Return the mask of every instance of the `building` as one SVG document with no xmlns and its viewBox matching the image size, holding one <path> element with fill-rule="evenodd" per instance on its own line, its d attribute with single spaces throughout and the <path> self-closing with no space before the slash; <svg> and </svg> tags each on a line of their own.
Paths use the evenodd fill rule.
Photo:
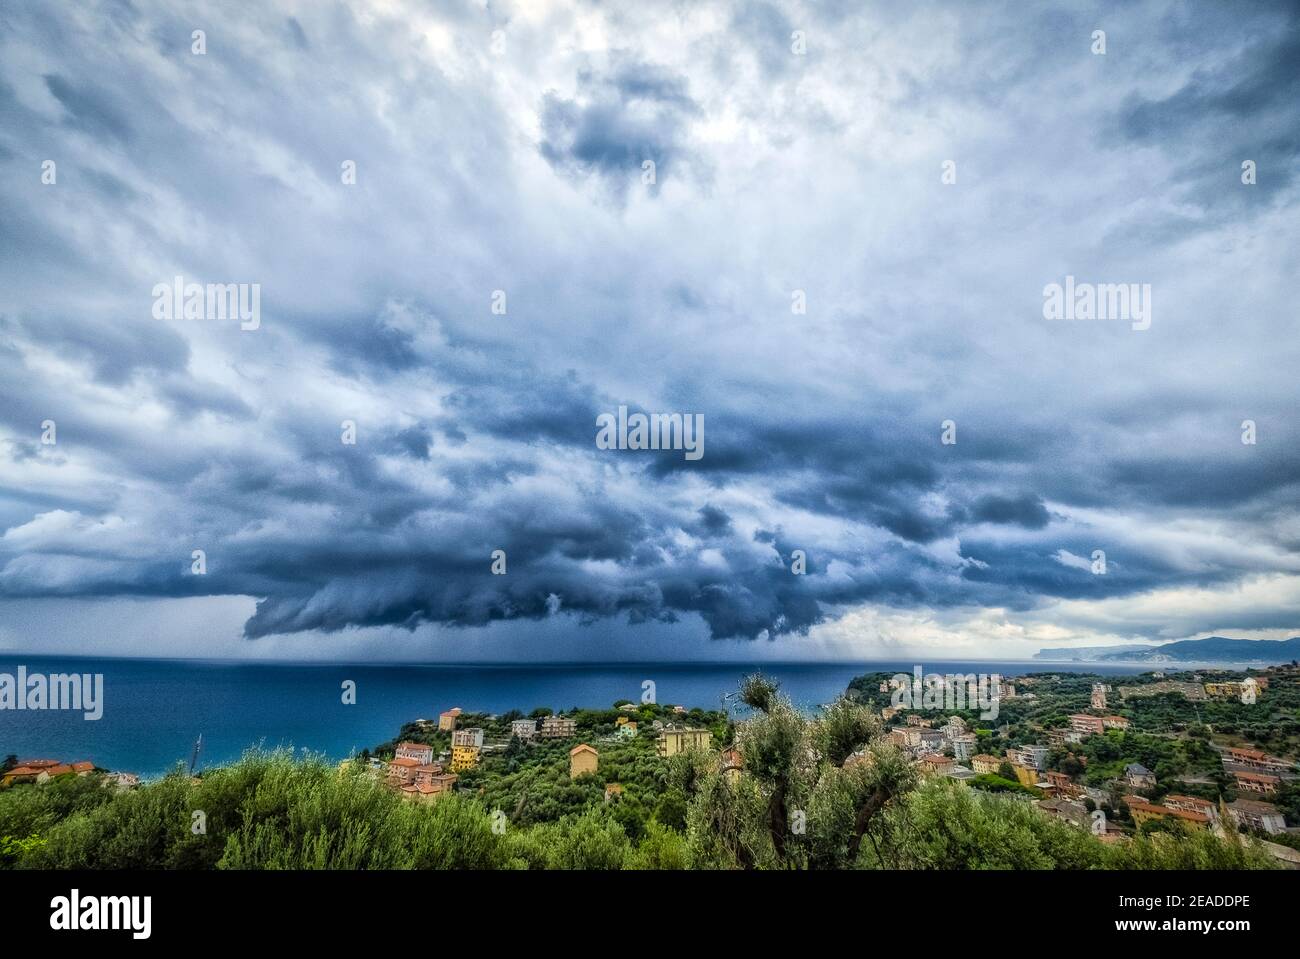
<svg viewBox="0 0 1300 959">
<path fill-rule="evenodd" d="M 1130 763 L 1125 767 L 1124 782 L 1133 789 L 1152 788 L 1156 785 L 1156 777 L 1152 772 L 1140 763 Z"/>
<path fill-rule="evenodd" d="M 459 706 L 439 714 L 438 730 L 442 731 L 452 731 L 456 729 L 457 719 L 463 711 Z"/>
<path fill-rule="evenodd" d="M 452 745 L 451 770 L 459 772 L 475 768 L 479 761 L 481 747 L 469 745 Z"/>
<path fill-rule="evenodd" d="M 1081 803 L 1066 799 L 1057 799 L 1039 800 L 1036 805 L 1043 812 L 1076 827 L 1087 830 L 1091 829 L 1091 819 L 1085 806 Z"/>
<path fill-rule="evenodd" d="M 1046 735 L 1049 745 L 1056 746 L 1064 746 L 1067 744 L 1078 744 L 1084 739 L 1085 734 L 1074 729 L 1060 728 L 1056 728 L 1047 730 Z"/>
<path fill-rule="evenodd" d="M 1126 796 L 1125 801 L 1136 825 L 1140 828 L 1145 823 L 1165 818 L 1172 818 L 1194 829 L 1209 829 L 1210 821 L 1208 817 L 1199 813 L 1150 803 L 1135 796 Z"/>
<path fill-rule="evenodd" d="M 620 711 L 627 712 L 635 712 L 640 708 L 634 703 L 629 702 L 621 704 L 617 707 Z"/>
<path fill-rule="evenodd" d="M 1212 822 L 1218 820 L 1218 808 L 1214 802 L 1202 798 L 1176 794 L 1169 794 L 1163 799 L 1163 803 L 1167 808 L 1180 809 L 1198 813 L 1205 816 Z"/>
<path fill-rule="evenodd" d="M 482 728 L 476 727 L 452 731 L 451 741 L 453 748 L 457 746 L 470 747 L 477 749 L 482 749 L 484 744 L 484 732 Z"/>
<path fill-rule="evenodd" d="M 947 774 L 955 765 L 952 758 L 939 754 L 932 753 L 920 757 L 919 766 L 923 772 L 933 774 Z"/>
<path fill-rule="evenodd" d="M 638 733 L 638 724 L 634 721 L 618 725 L 615 732 L 616 738 L 625 739 L 635 738 Z"/>
<path fill-rule="evenodd" d="M 963 783 L 970 779 L 974 778 L 976 774 L 968 767 L 959 764 L 955 764 L 947 770 L 945 774 L 948 778 L 954 779 Z"/>
<path fill-rule="evenodd" d="M 1234 771 L 1233 775 L 1239 790 L 1258 794 L 1267 795 L 1275 794 L 1281 782 L 1279 777 L 1263 773 Z"/>
<path fill-rule="evenodd" d="M 1293 764 L 1287 760 L 1269 755 L 1259 750 L 1243 748 L 1228 748 L 1223 751 L 1221 760 L 1225 765 L 1231 763 L 1246 767 L 1253 770 L 1279 772 L 1290 770 Z"/>
<path fill-rule="evenodd" d="M 681 705 L 676 705 L 672 707 L 673 714 L 683 715 L 687 713 L 687 709 Z"/>
<path fill-rule="evenodd" d="M 536 720 L 530 719 L 522 719 L 512 721 L 511 726 L 511 736 L 526 740 L 530 740 L 536 737 L 537 733 L 537 725 Z"/>
<path fill-rule="evenodd" d="M 406 741 L 399 744 L 395 751 L 395 759 L 413 759 L 417 765 L 425 765 L 433 762 L 433 746 Z"/>
<path fill-rule="evenodd" d="M 1286 832 L 1285 816 L 1272 804 L 1248 799 L 1238 799 L 1227 806 L 1230 815 L 1237 825 L 1271 834 Z"/>
<path fill-rule="evenodd" d="M 945 741 L 944 735 L 940 730 L 921 728 L 916 731 L 919 745 L 922 749 L 933 751 L 941 749 Z"/>
<path fill-rule="evenodd" d="M 604 793 L 604 802 L 608 803 L 613 799 L 621 799 L 624 793 L 624 787 L 618 783 L 610 783 L 606 785 Z"/>
<path fill-rule="evenodd" d="M 998 757 L 988 754 L 976 754 L 971 757 L 971 765 L 975 773 L 980 775 L 995 774 L 997 773 L 1002 761 Z"/>
<path fill-rule="evenodd" d="M 960 716 L 952 716 L 946 724 L 940 729 L 949 740 L 968 732 L 968 725 Z"/>
<path fill-rule="evenodd" d="M 1127 730 L 1129 727 L 1129 720 L 1121 716 L 1113 715 L 1102 716 L 1102 721 L 1104 729 L 1112 729 Z"/>
<path fill-rule="evenodd" d="M 1069 717 L 1070 723 L 1070 728 L 1074 731 L 1088 735 L 1098 735 L 1104 732 L 1104 721 L 1099 717 L 1086 714 L 1074 714 Z"/>
<path fill-rule="evenodd" d="M 739 778 L 743 770 L 743 758 L 739 750 L 733 746 L 723 750 L 720 759 L 720 768 L 724 778 L 730 783 L 735 783 Z M 844 766 L 848 767 L 856 752 L 846 760 Z"/>
<path fill-rule="evenodd" d="M 418 760 L 407 757 L 396 757 L 387 764 L 387 777 L 390 785 L 401 786 L 414 781 L 415 771 L 421 764 Z"/>
<path fill-rule="evenodd" d="M 36 759 L 22 762 L 4 773 L 0 781 L 6 786 L 16 783 L 44 783 L 57 776 L 69 774 L 84 776 L 94 771 L 94 764 L 88 761 L 77 761 L 69 764 L 56 760 Z"/>
<path fill-rule="evenodd" d="M 570 749 L 570 778 L 574 779 L 582 775 L 597 772 L 599 762 L 597 750 L 588 744 L 580 744 Z"/>
<path fill-rule="evenodd" d="M 1092 687 L 1091 696 L 1091 708 L 1098 710 L 1105 710 L 1107 705 L 1107 700 L 1106 696 L 1107 688 L 1105 684 L 1101 683 L 1094 683 Z"/>
<path fill-rule="evenodd" d="M 1046 783 L 1057 792 L 1066 795 L 1076 795 L 1081 792 L 1068 774 L 1058 771 L 1046 771 L 1043 775 Z"/>
<path fill-rule="evenodd" d="M 959 762 L 971 762 L 977 748 L 977 739 L 974 734 L 964 733 L 953 738 L 952 745 L 954 756 Z"/>
<path fill-rule="evenodd" d="M 659 735 L 657 745 L 658 754 L 665 757 L 669 757 L 690 749 L 710 749 L 712 735 L 709 730 L 701 729 L 673 728 L 664 728 Z"/>
<path fill-rule="evenodd" d="M 1035 744 L 1021 746 L 1012 751 L 1008 758 L 1014 762 L 1038 770 L 1045 770 L 1049 747 L 1044 745 Z"/>
<path fill-rule="evenodd" d="M 576 736 L 577 730 L 576 720 L 560 716 L 548 716 L 542 719 L 540 733 L 541 738 L 567 738 Z"/>
<path fill-rule="evenodd" d="M 1015 774 L 1017 782 L 1026 787 L 1036 787 L 1039 780 L 1038 771 L 1032 767 L 1025 766 L 1017 763 L 1012 763 L 1012 768 Z"/>
<path fill-rule="evenodd" d="M 445 773 L 441 765 L 435 763 L 417 767 L 411 780 L 399 786 L 399 792 L 404 799 L 421 800 L 429 800 L 449 792 L 458 778 L 455 774 Z"/>
</svg>

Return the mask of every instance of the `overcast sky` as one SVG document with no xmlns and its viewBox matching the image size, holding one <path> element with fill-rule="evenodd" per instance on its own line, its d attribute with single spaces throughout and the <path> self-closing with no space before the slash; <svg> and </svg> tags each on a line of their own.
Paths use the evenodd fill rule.
<svg viewBox="0 0 1300 959">
<path fill-rule="evenodd" d="M 261 3 L 231 16 L 228 3 L 4 3 L 0 15 L 0 649 L 23 652 L 401 660 L 789 659 L 1028 656 L 1043 646 L 1300 633 L 1300 353 L 1295 285 L 1300 254 L 1300 14 L 1295 3 L 970 4 L 826 3 Z M 618 409 L 703 414 L 705 455 L 596 448 L 596 417 Z M 155 318 L 153 288 L 180 275 L 190 282 L 259 284 L 261 322 Z M 1119 319 L 1045 320 L 1044 286 L 1076 282 L 1150 284 L 1150 329 Z M 494 549 L 506 551 L 506 575 L 491 574 Z"/>
</svg>

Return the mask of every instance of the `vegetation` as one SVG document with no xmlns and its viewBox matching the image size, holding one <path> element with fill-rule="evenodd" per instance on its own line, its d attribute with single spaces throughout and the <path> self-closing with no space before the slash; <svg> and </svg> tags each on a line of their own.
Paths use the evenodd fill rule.
<svg viewBox="0 0 1300 959">
<path fill-rule="evenodd" d="M 332 765 L 319 758 L 253 750 L 239 762 L 192 779 L 181 770 L 133 790 L 117 790 L 99 775 L 59 777 L 51 782 L 0 789 L 0 865 L 7 868 L 100 869 L 916 869 L 1271 868 L 1274 860 L 1250 837 L 1156 831 L 1113 845 L 1043 814 L 1015 795 L 1018 785 L 980 777 L 1011 795 L 975 789 L 942 777 L 919 781 L 913 764 L 884 740 L 869 708 L 845 698 L 812 719 L 799 714 L 771 683 L 756 677 L 746 681 L 739 696 L 749 712 L 735 727 L 719 714 L 700 714 L 697 722 L 714 724 L 718 742 L 735 741 L 744 762 L 740 775 L 724 772 L 715 751 L 691 751 L 665 760 L 656 756 L 649 737 L 601 744 L 601 773 L 567 782 L 567 742 L 522 747 L 493 756 L 464 780 L 470 788 L 427 803 L 405 801 L 358 764 Z M 587 739 L 615 719 L 592 710 Z M 625 786 L 624 797 L 607 800 L 603 784 L 616 778 Z"/>
</svg>

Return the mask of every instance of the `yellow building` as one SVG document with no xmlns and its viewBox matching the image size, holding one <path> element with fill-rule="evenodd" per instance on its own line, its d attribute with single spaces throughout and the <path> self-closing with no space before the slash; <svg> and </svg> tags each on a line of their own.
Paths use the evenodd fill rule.
<svg viewBox="0 0 1300 959">
<path fill-rule="evenodd" d="M 973 756 L 971 761 L 973 770 L 976 774 L 996 774 L 1000 766 L 1002 760 L 995 756 L 988 754 L 977 754 Z"/>
<path fill-rule="evenodd" d="M 598 770 L 598 750 L 586 744 L 581 744 L 570 750 L 570 778 L 573 779 L 585 774 L 594 773 Z"/>
<path fill-rule="evenodd" d="M 1039 774 L 1037 770 L 1017 763 L 1013 763 L 1012 767 L 1016 775 L 1017 781 L 1023 786 L 1030 787 L 1034 787 L 1039 780 Z"/>
<path fill-rule="evenodd" d="M 457 720 L 462 711 L 459 707 L 440 713 L 438 725 L 439 730 L 444 731 L 454 731 L 457 726 Z"/>
<path fill-rule="evenodd" d="M 452 746 L 451 769 L 457 772 L 475 768 L 478 762 L 480 750 L 477 746 Z"/>
<path fill-rule="evenodd" d="M 1125 802 L 1135 823 L 1139 828 L 1148 821 L 1170 818 L 1179 821 L 1196 830 L 1204 830 L 1209 828 L 1210 820 L 1208 816 L 1192 811 L 1145 802 L 1134 796 L 1125 796 Z"/>
<path fill-rule="evenodd" d="M 712 735 L 709 730 L 701 729 L 687 729 L 665 728 L 660 733 L 657 745 L 658 755 L 667 757 L 672 756 L 689 749 L 710 749 Z"/>
</svg>

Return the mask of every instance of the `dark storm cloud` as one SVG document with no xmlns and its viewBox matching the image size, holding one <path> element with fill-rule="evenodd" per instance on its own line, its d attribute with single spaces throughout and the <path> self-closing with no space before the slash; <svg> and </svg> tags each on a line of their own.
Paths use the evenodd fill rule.
<svg viewBox="0 0 1300 959">
<path fill-rule="evenodd" d="M 1138 602 L 1163 590 L 1231 590 L 1252 577 L 1300 574 L 1294 505 L 1300 481 L 1287 284 L 1266 264 L 1251 282 L 1252 306 L 1223 330 L 1220 299 L 1243 287 L 1238 263 L 1150 239 L 1186 235 L 1163 216 L 1210 209 L 1216 252 L 1262 213 L 1233 191 L 1240 158 L 1261 160 L 1261 194 L 1283 212 L 1295 209 L 1296 36 L 1273 7 L 1234 27 L 1232 17 L 1161 4 L 1108 17 L 1114 54 L 1104 64 L 1086 51 L 1094 11 L 986 12 L 956 2 L 933 24 L 896 5 L 869 12 L 847 3 L 792 19 L 779 6 L 723 4 L 711 21 L 727 28 L 664 39 L 619 8 L 616 49 L 602 51 L 567 10 L 534 21 L 510 11 L 326 8 L 211 15 L 206 59 L 189 54 L 189 26 L 148 4 L 91 5 L 77 17 L 5 11 L 0 46 L 0 237 L 1 598 L 252 596 L 245 636 L 549 619 L 676 624 L 698 619 L 715 639 L 801 635 L 850 611 L 883 605 L 928 619 L 968 605 L 1030 613 L 1061 603 Z M 1043 283 L 1110 264 L 1157 278 L 1163 311 L 1146 335 L 1104 326 L 1044 327 L 1037 313 Z M 207 281 L 260 283 L 263 327 L 150 320 L 148 290 L 179 272 Z M 703 414 L 706 454 L 596 449 L 596 417 L 619 407 Z M 1118 188 L 1152 148 L 1177 168 L 1172 183 Z M 632 191 L 648 158 L 682 190 Z M 1281 604 L 1238 616 L 1239 628 L 1284 626 Z M 959 190 L 938 184 L 938 163 L 960 156 Z M 1195 62 L 1172 86 L 1150 83 L 1150 71 Z M 44 157 L 59 158 L 59 186 L 39 183 Z M 1244 417 L 1261 423 L 1259 446 L 1238 441 Z M 509 54 L 494 59 L 487 38 L 504 24 Z M 808 30 L 809 57 L 792 59 L 793 29 Z M 809 289 L 809 314 L 790 313 L 791 289 Z M 1268 249 L 1294 253 L 1293 234 L 1263 237 Z M 44 419 L 59 421 L 58 445 L 39 443 Z M 206 550 L 208 573 L 191 574 L 191 550 Z M 339 180 L 346 159 L 358 160 L 357 184 Z M 491 311 L 494 291 L 509 291 L 509 312 Z M 956 445 L 939 439 L 950 417 L 960 426 Z M 1104 576 L 1088 569 L 1097 548 L 1109 558 Z M 340 442 L 343 421 L 357 424 L 357 445 Z M 492 574 L 493 550 L 506 552 L 507 575 Z"/>
<path fill-rule="evenodd" d="M 686 80 L 653 65 L 636 62 L 621 62 L 608 73 L 588 72 L 579 77 L 578 96 L 570 100 L 552 92 L 545 96 L 540 115 L 543 136 L 539 152 L 556 170 L 572 176 L 601 176 L 619 196 L 642 177 L 644 161 L 652 161 L 656 166 L 654 190 L 660 177 L 700 163 L 688 146 L 686 127 L 700 109 L 689 95 Z"/>
</svg>

